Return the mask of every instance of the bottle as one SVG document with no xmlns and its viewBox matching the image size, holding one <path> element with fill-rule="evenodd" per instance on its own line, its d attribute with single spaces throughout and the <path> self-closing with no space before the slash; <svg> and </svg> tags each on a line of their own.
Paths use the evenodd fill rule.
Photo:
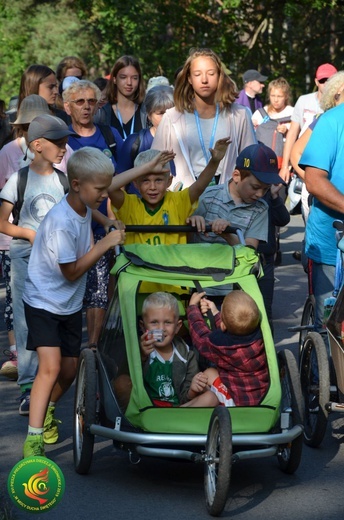
<svg viewBox="0 0 344 520">
<path fill-rule="evenodd" d="M 331 297 L 324 299 L 324 308 L 323 321 L 323 325 L 325 328 L 327 323 L 337 298 Z"/>
</svg>

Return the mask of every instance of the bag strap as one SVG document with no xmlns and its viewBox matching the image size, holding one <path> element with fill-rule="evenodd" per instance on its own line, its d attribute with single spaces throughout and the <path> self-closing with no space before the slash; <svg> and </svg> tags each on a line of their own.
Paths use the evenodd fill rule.
<svg viewBox="0 0 344 520">
<path fill-rule="evenodd" d="M 270 117 L 266 111 L 263 107 L 260 107 L 258 110 L 261 115 L 263 118 L 263 119 L 267 117 L 270 119 Z"/>
<path fill-rule="evenodd" d="M 18 225 L 20 213 L 24 200 L 24 196 L 26 188 L 28 178 L 29 166 L 25 166 L 18 171 L 17 194 L 17 200 L 13 207 L 12 211 L 13 219 L 13 224 Z M 63 187 L 65 194 L 69 191 L 69 184 L 67 176 L 60 170 L 54 167 L 54 170 L 57 174 L 60 182 Z"/>
<path fill-rule="evenodd" d="M 110 126 L 102 123 L 97 123 L 97 125 L 103 136 L 105 141 L 115 160 L 117 163 L 117 144 L 116 142 Z"/>
<path fill-rule="evenodd" d="M 141 146 L 142 141 L 145 129 L 141 129 L 138 133 L 136 138 L 133 143 L 131 149 L 130 154 L 132 162 L 133 164 L 139 152 L 139 150 Z"/>
</svg>

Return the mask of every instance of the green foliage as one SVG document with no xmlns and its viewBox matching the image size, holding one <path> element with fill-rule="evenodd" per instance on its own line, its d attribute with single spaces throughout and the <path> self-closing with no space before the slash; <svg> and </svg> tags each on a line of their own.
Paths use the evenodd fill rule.
<svg viewBox="0 0 344 520">
<path fill-rule="evenodd" d="M 162 74 L 173 80 L 175 71 L 184 61 L 191 47 L 207 46 L 214 49 L 231 71 L 241 89 L 241 73 L 248 68 L 257 68 L 267 73 L 270 78 L 284 75 L 293 86 L 295 97 L 312 89 L 315 70 L 320 63 L 331 62 L 340 68 L 344 58 L 343 19 L 343 2 L 339 0 L 306 0 L 302 2 L 291 0 L 167 0 L 67 0 L 46 1 L 29 0 L 1 0 L 0 5 L 0 34 L 2 53 L 0 68 L 1 77 L 0 96 L 8 101 L 9 97 L 17 92 L 22 72 L 31 63 L 44 63 L 54 68 L 65 55 L 79 55 L 88 65 L 91 78 L 109 73 L 116 59 L 123 54 L 133 54 L 139 58 L 145 78 Z"/>
</svg>

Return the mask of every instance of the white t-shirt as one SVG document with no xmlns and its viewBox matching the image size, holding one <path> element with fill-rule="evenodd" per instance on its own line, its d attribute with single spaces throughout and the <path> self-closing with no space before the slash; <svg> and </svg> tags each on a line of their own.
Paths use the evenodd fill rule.
<svg viewBox="0 0 344 520">
<path fill-rule="evenodd" d="M 288 105 L 280 112 L 273 112 L 267 115 L 269 115 L 270 119 L 290 118 L 293 112 L 294 108 L 293 106 Z M 253 115 L 252 117 L 252 121 L 255 127 L 262 123 L 264 118 L 263 117 L 259 110 L 256 110 Z M 267 113 L 268 110 L 268 106 L 267 104 L 264 108 Z"/>
<path fill-rule="evenodd" d="M 292 121 L 297 122 L 301 128 L 299 136 L 301 136 L 308 127 L 312 122 L 317 114 L 324 113 L 320 106 L 318 97 L 317 92 L 313 92 L 313 93 L 305 95 L 300 96 L 296 102 L 292 116 Z"/>
<path fill-rule="evenodd" d="M 48 211 L 60 201 L 64 195 L 64 189 L 59 179 L 58 175 L 55 171 L 48 175 L 41 175 L 36 173 L 29 169 L 23 204 L 20 213 L 18 225 L 22 227 L 37 231 Z M 15 204 L 18 198 L 18 172 L 14 172 L 10 177 L 1 191 L 0 198 L 9 202 Z M 31 245 L 28 240 L 20 239 L 11 240 L 10 249 L 11 258 L 16 258 L 28 256 L 31 250 Z"/>
<path fill-rule="evenodd" d="M 32 307 L 43 309 L 55 314 L 68 315 L 79 311 L 82 307 L 87 275 L 86 273 L 73 282 L 69 281 L 63 276 L 59 264 L 63 264 L 73 262 L 85 255 L 91 248 L 91 226 L 92 212 L 88 207 L 86 217 L 79 216 L 71 207 L 67 201 L 65 196 L 48 214 L 39 228 L 33 245 L 28 267 L 28 271 L 23 296 L 23 300 Z"/>
<path fill-rule="evenodd" d="M 187 145 L 192 166 L 196 178 L 200 175 L 208 163 L 210 156 L 207 162 L 202 149 L 202 148 L 197 126 L 196 119 L 194 113 L 185 112 L 186 128 L 188 138 Z M 208 153 L 210 146 L 210 142 L 215 118 L 205 119 L 201 118 L 199 119 L 201 132 L 203 139 L 206 152 Z M 228 130 L 228 122 L 225 120 L 229 117 L 226 111 L 220 111 L 212 147 L 214 148 L 216 141 L 227 136 Z M 222 160 L 217 168 L 216 175 L 220 175 L 223 171 L 223 165 L 224 161 Z"/>
</svg>

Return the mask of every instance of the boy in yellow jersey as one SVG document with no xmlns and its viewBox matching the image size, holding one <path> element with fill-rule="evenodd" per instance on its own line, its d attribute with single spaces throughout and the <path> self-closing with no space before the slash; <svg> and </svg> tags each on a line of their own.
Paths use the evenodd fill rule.
<svg viewBox="0 0 344 520">
<path fill-rule="evenodd" d="M 183 225 L 188 222 L 188 218 L 196 209 L 199 198 L 214 176 L 220 162 L 223 158 L 231 141 L 227 137 L 216 141 L 214 149 L 210 149 L 211 158 L 208 164 L 192 185 L 182 191 L 174 192 L 168 190 L 172 180 L 171 173 L 167 170 L 157 173 L 153 171 L 144 175 L 137 168 L 137 175 L 134 182 L 142 198 L 134 194 L 128 194 L 123 190 L 114 186 L 114 181 L 108 192 L 114 210 L 118 219 L 122 220 L 125 225 Z M 153 233 L 139 233 L 127 232 L 125 244 L 142 243 L 153 245 L 166 244 L 186 243 L 186 234 Z M 151 149 L 139 154 L 134 163 L 135 167 L 143 166 L 159 155 L 159 151 Z M 117 176 L 117 181 L 128 174 L 124 173 Z M 130 171 L 131 177 L 129 181 L 133 180 L 132 175 L 135 169 Z"/>
</svg>

